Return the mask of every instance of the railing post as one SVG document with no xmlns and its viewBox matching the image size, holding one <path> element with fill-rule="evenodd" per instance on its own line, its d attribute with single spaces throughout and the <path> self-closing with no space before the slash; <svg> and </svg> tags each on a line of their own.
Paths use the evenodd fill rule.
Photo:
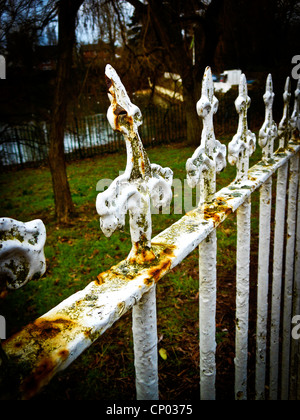
<svg viewBox="0 0 300 420">
<path fill-rule="evenodd" d="M 276 202 L 275 219 L 274 240 L 273 263 L 272 295 L 271 308 L 270 343 L 270 373 L 269 398 L 272 400 L 277 400 L 278 396 L 279 351 L 280 320 L 281 308 L 282 280 L 283 269 L 284 241 L 285 219 L 286 197 L 287 178 L 288 168 L 288 163 L 279 168 L 277 172 Z M 289 104 L 291 95 L 290 90 L 291 87 L 289 78 L 287 78 L 283 95 L 284 103 L 284 107 L 283 116 L 278 128 L 280 142 L 279 144 L 280 150 L 284 150 L 287 146 L 291 133 L 289 115 Z"/>
<path fill-rule="evenodd" d="M 293 316 L 300 315 L 300 181 L 298 184 L 298 193 L 297 216 L 297 230 L 296 234 L 295 257 L 294 281 L 293 302 Z M 291 366 L 290 385 L 290 389 L 289 400 L 300 400 L 300 339 L 293 339 L 291 346 Z"/>
<path fill-rule="evenodd" d="M 297 216 L 297 226 L 295 250 L 294 286 L 293 299 L 293 316 L 300 315 L 300 182 L 298 182 L 298 193 Z M 290 392 L 289 398 L 292 400 L 300 400 L 300 340 L 293 339 L 291 347 L 291 359 Z M 300 136 L 300 80 L 299 78 L 295 94 L 294 108 L 291 119 L 292 140 L 299 140 Z"/>
<path fill-rule="evenodd" d="M 299 179 L 299 153 L 290 159 L 289 183 L 288 198 L 287 223 L 286 256 L 285 259 L 285 273 L 283 317 L 283 331 L 282 354 L 282 366 L 281 389 L 281 399 L 286 401 L 289 397 L 290 375 L 290 364 L 291 360 L 290 356 L 291 348 L 291 332 L 292 312 L 294 285 L 294 269 L 296 245 L 296 230 L 297 208 L 297 198 Z M 300 129 L 299 108 L 300 93 L 299 88 L 299 81 L 295 93 L 295 103 L 293 113 L 291 119 L 292 141 L 296 140 L 298 134 Z"/>
<path fill-rule="evenodd" d="M 257 331 L 256 336 L 257 340 L 256 347 L 256 399 L 260 400 L 265 398 L 266 360 L 267 323 L 268 315 L 268 297 L 269 275 L 270 240 L 271 226 L 272 186 L 272 176 L 260 187 L 260 209 L 259 232 L 259 248 L 258 271 L 257 304 Z M 272 109 L 274 99 L 273 84 L 271 75 L 269 74 L 266 84 L 266 91 L 264 95 L 264 99 L 266 110 L 264 123 L 259 133 L 259 143 L 263 150 L 263 162 L 267 166 L 273 156 L 274 141 L 277 136 L 277 127 L 273 119 L 273 113 Z"/>
<path fill-rule="evenodd" d="M 158 383 L 158 376 L 157 333 L 156 302 L 156 286 L 154 285 L 133 308 L 133 325 L 132 327 L 134 339 L 134 352 L 136 375 L 136 384 L 137 400 L 159 400 Z"/>
<path fill-rule="evenodd" d="M 216 330 L 215 322 L 216 314 L 216 258 L 217 246 L 216 231 L 214 230 L 199 246 L 199 317 L 200 351 L 200 397 L 204 400 L 215 400 L 215 387 L 216 365 L 215 360 L 216 340 L 215 336 Z M 212 78 L 211 69 L 207 67 L 204 74 L 202 86 L 202 95 L 197 104 L 197 114 L 203 118 L 203 128 L 200 147 L 198 147 L 192 157 L 188 160 L 186 165 L 187 173 L 187 179 L 190 187 L 194 187 L 200 183 L 200 200 L 199 207 L 212 199 L 216 191 L 216 173 L 221 171 L 226 165 L 226 147 L 219 142 L 215 137 L 213 123 L 213 115 L 217 112 L 218 106 L 218 101 L 214 95 L 214 88 Z"/>
<path fill-rule="evenodd" d="M 290 159 L 290 171 L 289 182 L 288 203 L 287 230 L 286 252 L 285 267 L 284 303 L 283 316 L 283 332 L 282 355 L 282 370 L 281 393 L 281 400 L 288 400 L 289 394 L 290 355 L 291 332 L 292 310 L 293 285 L 294 281 L 294 265 L 295 245 L 296 223 L 297 197 L 299 177 L 299 153 Z"/>
<path fill-rule="evenodd" d="M 247 374 L 248 352 L 248 330 L 249 308 L 249 284 L 250 262 L 251 213 L 251 198 L 249 197 L 237 210 L 237 253 L 236 262 L 237 266 L 236 271 L 236 338 L 235 375 L 235 397 L 238 401 L 247 399 Z M 246 77 L 242 73 L 239 88 L 239 95 L 235 103 L 236 109 L 239 114 L 239 122 L 238 131 L 228 146 L 228 159 L 230 164 L 237 164 L 237 173 L 235 181 L 238 184 L 242 184 L 248 181 L 249 159 L 250 155 L 255 151 L 256 145 L 256 136 L 248 130 L 247 113 L 251 101 L 248 95 Z"/>
<path fill-rule="evenodd" d="M 151 247 L 152 226 L 150 200 L 157 207 L 168 205 L 172 197 L 172 184 L 173 172 L 168 168 L 162 168 L 158 165 L 150 163 L 138 133 L 138 128 L 142 123 L 142 115 L 138 107 L 132 104 L 122 83 L 114 69 L 108 64 L 106 70 L 106 78 L 109 98 L 111 102 L 107 115 L 109 122 L 114 130 L 122 132 L 125 138 L 127 153 L 127 163 L 125 172 L 114 180 L 108 189 L 98 195 L 96 205 L 97 211 L 100 216 L 100 225 L 105 235 L 110 236 L 114 230 L 125 225 L 125 215 L 129 210 L 129 218 L 132 247 L 127 259 L 128 263 L 138 265 L 141 269 L 155 261 L 156 257 Z M 155 280 L 149 286 L 149 290 L 133 308 L 133 335 L 135 359 L 137 394 L 137 399 L 158 399 L 157 333 Z"/>
</svg>

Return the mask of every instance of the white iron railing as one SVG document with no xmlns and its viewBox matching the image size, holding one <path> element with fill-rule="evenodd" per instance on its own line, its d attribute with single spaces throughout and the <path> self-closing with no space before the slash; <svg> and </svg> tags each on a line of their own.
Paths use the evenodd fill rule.
<svg viewBox="0 0 300 420">
<path fill-rule="evenodd" d="M 238 167 L 236 177 L 230 185 L 216 192 L 216 174 L 226 167 L 226 147 L 216 140 L 214 133 L 213 116 L 217 111 L 218 102 L 215 97 L 210 67 L 205 70 L 202 87 L 202 95 L 197 105 L 198 114 L 203 120 L 201 144 L 186 164 L 188 184 L 193 187 L 200 185 L 200 205 L 152 239 L 150 201 L 156 206 L 166 205 L 171 201 L 172 170 L 150 163 L 139 136 L 138 127 L 141 123 L 141 112 L 130 100 L 116 72 L 109 64 L 105 70 L 111 105 L 108 112 L 108 118 L 113 128 L 123 133 L 127 148 L 127 164 L 125 173 L 117 178 L 106 191 L 98 195 L 97 206 L 102 230 L 108 236 L 125 223 L 125 213 L 129 212 L 132 248 L 127 258 L 100 275 L 83 290 L 79 291 L 2 343 L 3 349 L 13 368 L 15 388 L 9 396 L 26 399 L 31 398 L 59 371 L 64 369 L 126 312 L 133 308 L 133 329 L 137 400 L 158 400 L 157 316 L 156 311 L 156 283 L 199 245 L 200 393 L 200 399 L 215 399 L 216 358 L 216 256 L 217 252 L 216 229 L 230 213 L 237 212 L 235 393 L 236 399 L 247 399 L 247 369 L 248 337 L 251 194 L 256 190 L 260 190 L 259 255 L 257 316 L 256 399 L 265 399 L 267 344 L 267 336 L 270 331 L 270 399 L 299 398 L 300 387 L 299 360 L 299 342 L 290 335 L 294 316 L 300 315 L 300 260 L 299 255 L 300 237 L 299 175 L 300 83 L 295 93 L 294 108 L 290 116 L 290 81 L 288 77 L 284 93 L 284 113 L 278 128 L 273 120 L 272 109 L 274 96 L 272 78 L 268 76 L 264 98 L 266 110 L 265 121 L 259 133 L 258 142 L 262 149 L 262 160 L 249 169 L 249 158 L 256 147 L 256 136 L 248 129 L 247 113 L 250 103 L 245 75 L 241 76 L 238 98 L 235 103 L 239 118 L 238 130 L 228 147 L 228 162 Z M 277 172 L 277 181 L 273 276 L 269 272 L 271 210 L 272 206 L 272 176 Z M 279 365 L 280 319 L 283 305 L 282 366 Z M 272 280 L 271 326 L 267 325 L 268 311 L 268 289 Z M 279 149 L 274 153 L 274 141 L 279 137 Z M 284 241 L 285 225 L 288 237 Z"/>
</svg>

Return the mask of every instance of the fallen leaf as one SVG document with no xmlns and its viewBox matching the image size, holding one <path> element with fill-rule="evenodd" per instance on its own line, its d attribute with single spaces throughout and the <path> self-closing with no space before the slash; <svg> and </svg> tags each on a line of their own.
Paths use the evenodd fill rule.
<svg viewBox="0 0 300 420">
<path fill-rule="evenodd" d="M 167 360 L 167 353 L 165 349 L 161 348 L 159 351 L 159 353 L 161 357 L 163 360 Z"/>
</svg>

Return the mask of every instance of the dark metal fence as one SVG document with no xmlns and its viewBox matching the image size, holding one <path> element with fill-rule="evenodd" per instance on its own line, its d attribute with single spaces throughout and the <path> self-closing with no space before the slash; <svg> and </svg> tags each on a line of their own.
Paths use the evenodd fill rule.
<svg viewBox="0 0 300 420">
<path fill-rule="evenodd" d="M 105 114 L 98 114 L 79 118 L 75 117 L 71 123 L 67 126 L 65 133 L 64 144 L 66 160 L 69 161 L 76 159 L 80 159 L 98 154 L 117 151 L 125 147 L 124 141 L 120 135 L 112 130 L 108 122 Z M 31 123 L 22 126 L 6 127 L 0 128 L 0 165 L 8 168 L 12 166 L 35 166 L 48 161 L 49 140 L 48 135 L 49 129 L 45 123 L 41 124 Z M 186 136 L 186 124 L 184 112 L 182 105 L 175 104 L 167 108 L 156 107 L 152 106 L 146 108 L 143 112 L 143 124 L 139 130 L 145 146 L 149 146 L 158 144 L 182 141 Z"/>
<path fill-rule="evenodd" d="M 64 144 L 66 160 L 70 161 L 93 156 L 98 154 L 117 151 L 126 147 L 121 136 L 112 130 L 107 120 L 106 114 L 96 114 L 91 116 L 75 117 L 68 125 L 65 132 Z M 47 164 L 48 158 L 49 140 L 48 136 L 49 128 L 45 123 L 30 123 L 25 125 L 11 126 L 0 126 L 0 166 L 7 168 L 18 166 L 37 166 L 41 164 Z M 184 104 L 177 103 L 164 107 L 151 105 L 143 109 L 143 123 L 139 131 L 145 147 L 161 144 L 173 143 L 187 140 L 187 131 Z M 215 119 L 215 129 L 217 135 L 233 133 L 236 127 L 237 117 L 234 103 L 231 99 L 236 93 L 233 88 L 231 93 L 219 98 L 219 109 Z M 261 115 L 261 104 L 255 103 L 254 109 L 256 111 L 248 116 L 252 126 L 262 124 Z"/>
</svg>

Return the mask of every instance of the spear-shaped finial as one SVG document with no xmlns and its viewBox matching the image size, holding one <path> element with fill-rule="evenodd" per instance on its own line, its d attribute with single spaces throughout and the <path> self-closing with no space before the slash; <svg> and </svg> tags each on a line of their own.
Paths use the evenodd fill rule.
<svg viewBox="0 0 300 420">
<path fill-rule="evenodd" d="M 273 104 L 275 95 L 273 91 L 273 83 L 271 74 L 269 74 L 267 78 L 266 85 L 266 91 L 264 95 L 265 109 L 265 120 L 261 129 L 259 133 L 259 144 L 263 150 L 263 155 L 262 157 L 264 161 L 267 161 L 273 157 L 274 145 L 274 141 L 278 134 L 277 126 L 273 119 Z"/>
<path fill-rule="evenodd" d="M 111 66 L 107 64 L 105 73 L 108 89 L 108 94 L 111 104 L 106 115 L 113 129 L 121 132 L 125 138 L 127 153 L 127 163 L 125 172 L 114 180 L 108 189 L 97 196 L 96 206 L 100 219 L 100 226 L 106 236 L 110 236 L 118 228 L 125 226 L 125 216 L 128 210 L 132 244 L 132 248 L 128 257 L 131 262 L 143 263 L 155 258 L 154 254 L 151 249 L 152 222 L 151 218 L 150 199 L 155 207 L 165 206 L 171 201 L 173 172 L 168 168 L 163 168 L 155 164 L 151 164 L 145 151 L 138 132 L 138 128 L 142 123 L 142 115 L 140 110 L 136 105 L 132 104 L 124 87 L 117 73 Z"/>
<path fill-rule="evenodd" d="M 231 165 L 237 164 L 237 169 L 236 182 L 239 182 L 248 178 L 249 162 L 249 158 L 256 149 L 256 136 L 248 128 L 247 113 L 251 103 L 251 99 L 248 95 L 248 90 L 246 77 L 243 73 L 240 78 L 239 91 L 239 95 L 235 101 L 235 105 L 237 112 L 239 115 L 239 121 L 237 133 L 229 144 L 228 147 L 228 160 Z"/>
<path fill-rule="evenodd" d="M 287 147 L 287 144 L 290 138 L 291 128 L 291 123 L 289 115 L 290 106 L 291 90 L 291 86 L 290 77 L 287 77 L 284 90 L 283 97 L 284 104 L 283 115 L 278 127 L 279 143 L 279 148 L 283 148 Z"/>
<path fill-rule="evenodd" d="M 216 190 L 216 173 L 224 169 L 226 165 L 226 147 L 219 142 L 215 137 L 213 122 L 213 117 L 218 108 L 218 101 L 214 94 L 214 88 L 211 71 L 210 67 L 207 67 L 204 74 L 202 85 L 202 94 L 200 99 L 197 104 L 197 110 L 198 114 L 203 120 L 203 127 L 200 146 L 196 150 L 191 158 L 187 160 L 186 166 L 188 183 L 192 188 L 200 184 L 200 204 L 211 199 Z"/>
</svg>

